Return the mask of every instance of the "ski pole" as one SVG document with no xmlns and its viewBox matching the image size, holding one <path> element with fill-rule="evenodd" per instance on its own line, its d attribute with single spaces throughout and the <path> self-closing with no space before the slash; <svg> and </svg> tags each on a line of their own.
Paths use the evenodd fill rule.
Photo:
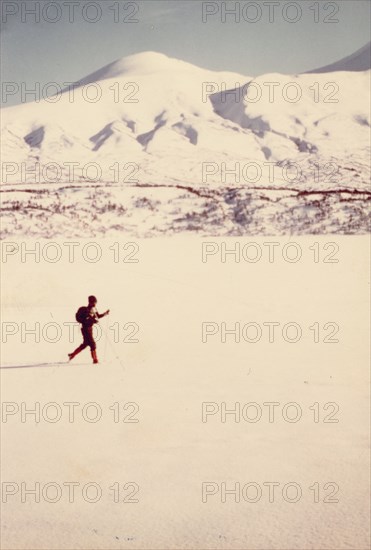
<svg viewBox="0 0 371 550">
<path fill-rule="evenodd" d="M 121 367 L 125 370 L 125 368 L 122 362 L 122 361 L 118 355 L 114 346 L 112 342 L 109 337 L 108 333 L 105 327 L 103 325 L 103 331 L 114 355 L 116 360 L 119 362 Z"/>
</svg>

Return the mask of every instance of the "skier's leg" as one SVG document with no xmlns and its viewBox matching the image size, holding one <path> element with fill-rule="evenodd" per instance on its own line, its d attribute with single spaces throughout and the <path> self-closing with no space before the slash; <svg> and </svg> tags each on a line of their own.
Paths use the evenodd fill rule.
<svg viewBox="0 0 371 550">
<path fill-rule="evenodd" d="M 70 360 L 74 359 L 73 358 L 87 347 L 85 344 L 81 344 L 75 351 L 69 354 L 68 355 Z"/>
<path fill-rule="evenodd" d="M 96 350 L 96 343 L 93 336 L 93 327 L 91 327 L 89 331 L 89 345 L 91 350 L 91 354 L 93 361 L 94 365 L 98 363 L 98 360 Z"/>
<path fill-rule="evenodd" d="M 86 348 L 89 344 L 86 337 L 87 336 L 85 331 L 83 330 L 85 329 L 81 329 L 81 330 L 83 337 L 83 342 L 75 351 L 70 354 L 68 354 L 70 362 L 77 354 L 78 354 Z"/>
</svg>

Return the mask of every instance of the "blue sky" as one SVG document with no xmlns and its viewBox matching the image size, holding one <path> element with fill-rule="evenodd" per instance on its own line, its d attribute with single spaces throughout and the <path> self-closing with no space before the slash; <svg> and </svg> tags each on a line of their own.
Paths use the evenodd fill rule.
<svg viewBox="0 0 371 550">
<path fill-rule="evenodd" d="M 269 2 L 264 0 L 249 1 L 207 2 L 200 0 L 139 0 L 135 2 L 108 0 L 94 1 L 50 0 L 2 0 L 2 26 L 1 30 L 2 62 L 2 78 L 4 82 L 26 83 L 30 86 L 37 81 L 43 84 L 54 81 L 59 83 L 75 81 L 120 57 L 147 50 L 156 51 L 214 70 L 229 70 L 253 76 L 269 72 L 295 73 L 313 69 L 333 62 L 354 52 L 370 40 L 370 0 L 339 0 L 335 2 L 304 0 L 293 2 L 282 0 Z M 34 10 L 40 11 L 40 21 L 35 20 Z M 237 9 L 235 14 L 226 15 L 225 10 Z M 20 102 L 16 96 L 6 104 Z"/>
</svg>

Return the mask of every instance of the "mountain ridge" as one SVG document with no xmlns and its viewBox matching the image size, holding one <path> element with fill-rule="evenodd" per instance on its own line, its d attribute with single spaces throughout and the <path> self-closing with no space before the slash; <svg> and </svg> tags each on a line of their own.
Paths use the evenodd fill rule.
<svg viewBox="0 0 371 550">
<path fill-rule="evenodd" d="M 371 41 L 355 52 L 333 63 L 327 65 L 320 68 L 307 71 L 307 74 L 311 74 L 316 73 L 316 74 L 344 71 L 352 72 L 365 71 L 371 69 Z"/>
</svg>

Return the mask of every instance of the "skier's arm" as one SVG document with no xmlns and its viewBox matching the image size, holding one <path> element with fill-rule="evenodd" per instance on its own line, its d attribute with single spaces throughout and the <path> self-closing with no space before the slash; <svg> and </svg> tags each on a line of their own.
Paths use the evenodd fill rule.
<svg viewBox="0 0 371 550">
<path fill-rule="evenodd" d="M 108 310 L 102 314 L 99 314 L 97 311 L 97 316 L 99 320 L 101 318 L 104 317 L 110 313 L 110 310 Z"/>
</svg>

